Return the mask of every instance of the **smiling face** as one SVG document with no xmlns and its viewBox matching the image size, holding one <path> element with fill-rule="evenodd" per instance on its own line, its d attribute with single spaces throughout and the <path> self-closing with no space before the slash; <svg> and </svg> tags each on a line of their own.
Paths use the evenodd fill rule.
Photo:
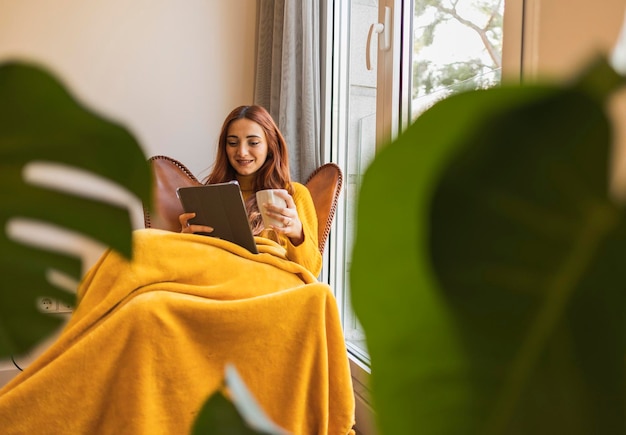
<svg viewBox="0 0 626 435">
<path fill-rule="evenodd" d="M 255 173 L 262 167 L 266 160 L 268 153 L 268 147 L 265 133 L 261 126 L 255 122 L 245 118 L 241 118 L 232 122 L 228 128 L 226 140 L 226 152 L 230 163 L 235 170 L 240 175 L 250 175 Z"/>
</svg>

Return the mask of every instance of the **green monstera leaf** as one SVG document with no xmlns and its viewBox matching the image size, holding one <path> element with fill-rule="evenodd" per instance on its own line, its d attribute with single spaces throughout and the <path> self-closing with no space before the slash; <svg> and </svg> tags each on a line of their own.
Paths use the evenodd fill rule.
<svg viewBox="0 0 626 435">
<path fill-rule="evenodd" d="M 0 273 L 2 277 L 0 285 L 0 357 L 23 353 L 49 334 L 57 327 L 59 320 L 55 317 L 38 312 L 35 301 L 44 295 L 71 304 L 74 296 L 51 283 L 47 279 L 50 270 L 56 270 L 76 280 L 81 278 L 81 264 L 78 258 L 55 251 L 22 243 L 9 237 L 6 229 L 10 220 L 19 219 L 44 222 L 91 237 L 129 257 L 131 256 L 131 220 L 128 210 L 123 207 L 26 182 L 24 178 L 24 169 L 30 163 L 39 162 L 65 165 L 103 177 L 126 188 L 150 207 L 151 174 L 144 155 L 138 143 L 127 129 L 89 110 L 72 97 L 63 84 L 43 67 L 24 62 L 6 62 L 0 66 L 0 223 Z"/>
<path fill-rule="evenodd" d="M 602 60 L 594 63 L 572 84 L 509 86 L 460 94 L 436 104 L 375 158 L 365 175 L 359 197 L 356 238 L 351 273 L 352 303 L 365 331 L 371 357 L 373 398 L 381 434 L 554 434 L 623 433 L 626 270 L 622 264 L 626 256 L 626 212 L 608 191 L 612 130 L 604 108 L 609 94 L 626 82 Z"/>
</svg>

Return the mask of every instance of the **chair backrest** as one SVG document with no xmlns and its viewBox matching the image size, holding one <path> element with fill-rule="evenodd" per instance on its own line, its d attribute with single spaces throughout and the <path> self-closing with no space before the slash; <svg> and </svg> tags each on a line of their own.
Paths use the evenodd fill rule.
<svg viewBox="0 0 626 435">
<path fill-rule="evenodd" d="M 314 203 L 318 220 L 318 244 L 321 253 L 323 253 L 330 232 L 343 182 L 343 176 L 340 167 L 334 163 L 326 163 L 316 169 L 309 177 L 305 185 L 310 192 Z"/>
<path fill-rule="evenodd" d="M 178 161 L 170 157 L 159 155 L 150 158 L 149 161 L 152 167 L 154 179 L 152 197 L 153 208 L 149 211 L 144 205 L 144 224 L 146 228 L 154 228 L 177 232 L 179 232 L 181 228 L 179 220 L 179 216 L 183 213 L 183 209 L 177 196 L 176 191 L 177 187 L 200 185 L 201 184 L 187 167 Z"/>
<path fill-rule="evenodd" d="M 149 210 L 144 207 L 144 224 L 146 228 L 157 228 L 176 232 L 180 231 L 179 217 L 183 210 L 175 192 L 178 187 L 198 185 L 202 184 L 185 165 L 173 158 L 157 154 L 149 159 L 154 174 L 153 193 L 153 209 Z M 315 206 L 318 219 L 318 242 L 319 250 L 323 253 L 331 227 L 343 181 L 342 171 L 337 164 L 327 163 L 316 169 L 309 177 L 305 185 L 309 189 Z"/>
</svg>

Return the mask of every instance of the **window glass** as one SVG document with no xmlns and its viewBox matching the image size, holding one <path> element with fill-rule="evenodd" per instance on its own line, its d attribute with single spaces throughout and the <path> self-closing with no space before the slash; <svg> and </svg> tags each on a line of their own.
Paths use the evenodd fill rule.
<svg viewBox="0 0 626 435">
<path fill-rule="evenodd" d="M 502 47 L 504 0 L 416 0 L 414 4 L 412 33 L 413 37 L 411 111 L 413 119 L 436 102 L 456 92 L 490 87 L 500 83 L 502 66 Z"/>
<path fill-rule="evenodd" d="M 335 21 L 333 53 L 333 141 L 337 150 L 334 157 L 344 172 L 343 200 L 339 205 L 337 213 L 337 228 L 332 237 L 332 245 L 330 282 L 336 292 L 341 311 L 347 345 L 351 354 L 367 365 L 369 360 L 363 331 L 351 308 L 349 283 L 350 261 L 355 226 L 356 202 L 362 177 L 380 145 L 376 138 L 396 136 L 397 132 L 378 132 L 377 128 L 390 125 L 379 119 L 402 119 L 401 112 L 412 120 L 437 101 L 459 91 L 494 86 L 500 82 L 502 58 L 502 31 L 504 0 L 417 0 L 413 1 L 373 0 L 351 0 L 335 2 Z M 379 50 L 379 39 L 372 26 L 379 22 L 385 7 L 392 9 L 392 23 L 409 31 L 394 32 L 393 47 L 383 52 Z M 390 90 L 404 95 L 383 95 Z M 403 70 L 408 79 L 397 77 Z M 369 53 L 369 70 L 366 62 Z M 391 86 L 387 81 L 395 81 Z"/>
<path fill-rule="evenodd" d="M 350 270 L 350 255 L 352 247 L 355 224 L 355 214 L 356 196 L 360 186 L 361 177 L 374 156 L 376 147 L 376 108 L 377 86 L 377 55 L 378 37 L 373 31 L 367 48 L 368 33 L 371 25 L 378 22 L 378 1 L 366 0 L 351 0 L 348 21 L 349 37 L 348 51 L 346 99 L 347 108 L 343 132 L 344 144 L 340 157 L 343 161 L 345 183 L 344 198 L 344 214 L 341 243 L 344 255 L 341 268 L 342 308 L 344 332 L 350 352 L 365 363 L 369 362 L 363 331 L 350 306 L 349 274 Z M 366 51 L 369 47 L 370 69 L 366 67 Z"/>
</svg>

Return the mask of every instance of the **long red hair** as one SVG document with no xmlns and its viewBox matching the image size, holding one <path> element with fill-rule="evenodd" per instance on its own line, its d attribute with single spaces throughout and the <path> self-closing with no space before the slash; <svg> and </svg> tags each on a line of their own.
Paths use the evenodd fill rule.
<svg viewBox="0 0 626 435">
<path fill-rule="evenodd" d="M 204 181 L 205 184 L 221 183 L 236 180 L 236 172 L 230 163 L 226 151 L 228 130 L 233 121 L 245 118 L 258 124 L 264 131 L 268 148 L 268 152 L 266 160 L 256 174 L 254 185 L 254 191 L 266 189 L 287 189 L 288 193 L 293 194 L 289 166 L 289 161 L 286 142 L 282 134 L 268 111 L 263 107 L 256 105 L 240 106 L 231 111 L 223 123 L 218 142 L 216 159 L 211 172 Z M 246 202 L 250 223 L 254 233 L 258 234 L 263 229 L 260 215 L 255 195 L 251 195 Z"/>
</svg>

